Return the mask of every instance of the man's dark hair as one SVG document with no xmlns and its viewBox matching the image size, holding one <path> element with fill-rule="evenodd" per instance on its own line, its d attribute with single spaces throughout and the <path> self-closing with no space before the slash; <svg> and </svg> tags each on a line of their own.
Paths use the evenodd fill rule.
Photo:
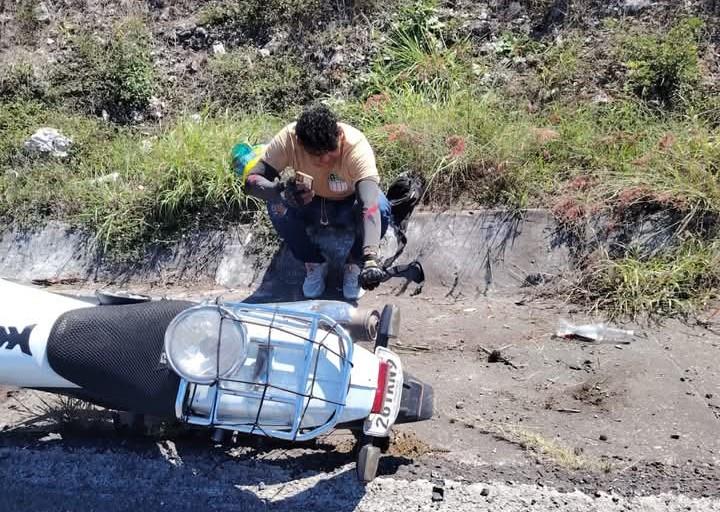
<svg viewBox="0 0 720 512">
<path fill-rule="evenodd" d="M 308 152 L 321 154 L 333 151 L 338 148 L 338 128 L 336 115 L 325 105 L 319 104 L 308 108 L 302 112 L 297 121 L 295 129 L 297 137 L 302 145 Z"/>
</svg>

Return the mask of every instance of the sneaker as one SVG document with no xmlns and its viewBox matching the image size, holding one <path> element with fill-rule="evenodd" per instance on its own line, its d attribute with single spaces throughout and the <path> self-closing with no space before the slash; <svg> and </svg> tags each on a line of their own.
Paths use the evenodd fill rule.
<svg viewBox="0 0 720 512">
<path fill-rule="evenodd" d="M 359 284 L 359 278 L 361 270 L 357 264 L 346 264 L 343 279 L 343 295 L 348 300 L 358 300 L 364 295 L 365 291 Z"/>
<path fill-rule="evenodd" d="M 305 263 L 306 271 L 306 276 L 303 285 L 303 293 L 306 298 L 316 298 L 322 295 L 325 289 L 326 284 L 325 281 L 328 271 L 328 265 L 326 261 L 325 263 Z"/>
</svg>

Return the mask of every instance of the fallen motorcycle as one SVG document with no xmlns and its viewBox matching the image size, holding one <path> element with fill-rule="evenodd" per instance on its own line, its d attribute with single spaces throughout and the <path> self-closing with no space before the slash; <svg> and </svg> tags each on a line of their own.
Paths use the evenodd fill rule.
<svg viewBox="0 0 720 512">
<path fill-rule="evenodd" d="M 358 433 L 357 470 L 359 480 L 372 481 L 394 424 L 429 420 L 433 411 L 433 389 L 405 372 L 399 356 L 388 348 L 388 341 L 399 334 L 399 310 L 395 306 L 365 310 L 344 302 L 319 300 L 274 304 L 249 304 L 241 302 L 192 302 L 172 300 L 150 300 L 143 296 L 100 294 L 100 305 L 0 279 L 0 384 L 70 395 L 110 409 L 164 418 L 215 429 L 215 433 L 233 431 L 293 441 L 309 440 L 337 428 L 350 428 Z M 371 342 L 372 350 L 360 345 L 357 341 Z"/>
</svg>

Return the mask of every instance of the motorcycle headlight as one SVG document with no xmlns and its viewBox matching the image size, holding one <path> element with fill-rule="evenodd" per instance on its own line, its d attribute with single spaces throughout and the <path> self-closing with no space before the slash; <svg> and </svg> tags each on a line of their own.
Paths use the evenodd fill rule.
<svg viewBox="0 0 720 512">
<path fill-rule="evenodd" d="M 183 311 L 172 320 L 166 330 L 164 342 L 166 354 L 170 365 L 177 374 L 190 382 L 200 384 L 211 384 L 218 378 L 225 377 L 236 369 L 245 358 L 247 351 L 247 333 L 242 323 L 236 320 L 231 312 L 217 305 L 201 305 Z"/>
</svg>

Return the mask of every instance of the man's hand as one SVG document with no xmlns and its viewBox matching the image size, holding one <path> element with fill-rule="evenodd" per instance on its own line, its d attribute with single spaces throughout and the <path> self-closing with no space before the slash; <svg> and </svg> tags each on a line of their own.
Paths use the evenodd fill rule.
<svg viewBox="0 0 720 512">
<path fill-rule="evenodd" d="M 369 255 L 366 255 L 364 261 L 362 269 L 359 278 L 359 283 L 362 288 L 368 290 L 373 290 L 380 284 L 385 276 L 385 272 L 377 261 L 377 257 L 373 254 Z"/>
<path fill-rule="evenodd" d="M 314 197 L 314 192 L 303 183 L 292 180 L 287 182 L 280 194 L 283 201 L 286 205 L 292 208 L 299 208 L 311 202 Z"/>
</svg>

